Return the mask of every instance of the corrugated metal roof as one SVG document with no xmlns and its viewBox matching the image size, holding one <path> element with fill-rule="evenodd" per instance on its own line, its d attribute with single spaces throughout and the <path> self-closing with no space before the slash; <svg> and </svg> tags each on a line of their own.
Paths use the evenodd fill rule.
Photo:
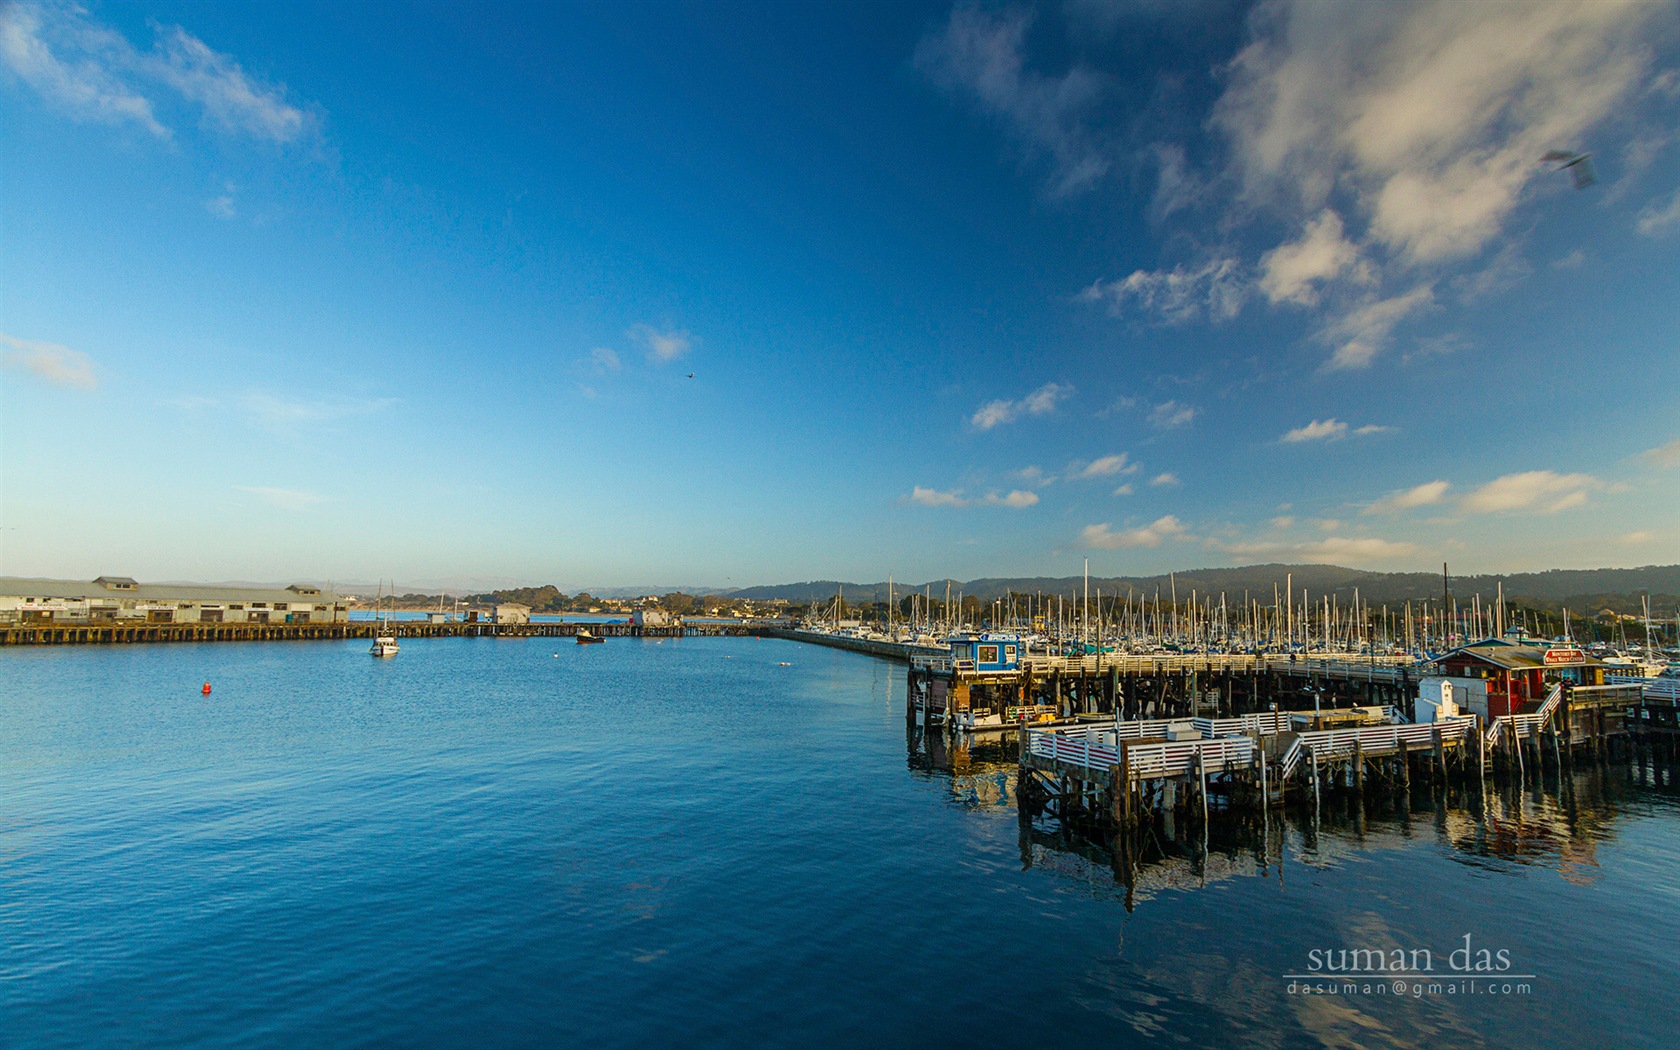
<svg viewBox="0 0 1680 1050">
<path fill-rule="evenodd" d="M 111 589 L 96 581 L 75 581 L 6 577 L 0 577 L 0 596 L 69 599 L 113 599 L 204 603 L 251 602 L 315 604 L 342 603 L 343 597 L 324 590 L 310 595 L 283 588 L 218 587 L 205 585 L 178 585 L 140 584 L 133 588 Z"/>
</svg>

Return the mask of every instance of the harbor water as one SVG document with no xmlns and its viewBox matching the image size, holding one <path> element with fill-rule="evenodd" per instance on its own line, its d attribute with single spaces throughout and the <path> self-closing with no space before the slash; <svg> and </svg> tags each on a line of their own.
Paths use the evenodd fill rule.
<svg viewBox="0 0 1680 1050">
<path fill-rule="evenodd" d="M 1583 769 L 1571 781 L 1496 792 L 1472 805 L 1273 821 L 1258 834 L 1215 830 L 1207 849 L 1163 842 L 1130 888 L 1118 882 L 1099 847 L 1017 819 L 1010 763 L 948 752 L 937 762 L 905 730 L 903 668 L 840 650 L 758 638 L 618 639 L 590 647 L 548 639 L 405 639 L 396 659 L 371 659 L 365 642 L 84 646 L 0 651 L 0 1047 L 617 1046 L 1302 1045 L 1668 1046 L 1680 1019 L 1672 989 L 1680 940 L 1680 795 L 1660 772 Z"/>
</svg>

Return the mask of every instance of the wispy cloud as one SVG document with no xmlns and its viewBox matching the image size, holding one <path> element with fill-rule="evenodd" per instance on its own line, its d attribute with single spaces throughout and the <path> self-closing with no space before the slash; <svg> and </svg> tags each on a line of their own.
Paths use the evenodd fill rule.
<svg viewBox="0 0 1680 1050">
<path fill-rule="evenodd" d="M 1144 526 L 1116 531 L 1107 523 L 1088 525 L 1081 531 L 1081 542 L 1085 548 L 1095 549 L 1154 548 L 1166 540 L 1183 536 L 1187 529 L 1174 515 L 1166 515 Z"/>
<path fill-rule="evenodd" d="M 159 119 L 159 99 L 176 98 L 199 108 L 205 123 L 223 132 L 240 134 L 282 145 L 298 142 L 313 134 L 317 122 L 312 115 L 287 100 L 285 87 L 268 84 L 246 73 L 235 59 L 213 49 L 178 26 L 154 26 L 155 40 L 150 51 L 139 50 L 121 33 L 98 22 L 80 5 L 19 2 L 0 7 L 0 61 L 41 97 L 75 119 L 116 125 L 133 124 L 160 139 L 171 139 L 174 132 Z"/>
<path fill-rule="evenodd" d="M 622 363 L 617 353 L 609 347 L 596 347 L 590 351 L 588 362 L 589 367 L 598 375 L 603 375 L 620 371 L 622 367 Z"/>
<path fill-rule="evenodd" d="M 231 220 L 237 216 L 237 206 L 235 196 L 231 191 L 210 198 L 205 201 L 205 209 L 218 218 Z"/>
<path fill-rule="evenodd" d="M 1384 299 L 1372 299 L 1346 309 L 1330 320 L 1318 333 L 1320 341 L 1334 348 L 1332 356 L 1326 367 L 1333 370 L 1368 367 L 1388 345 L 1394 329 L 1410 315 L 1426 310 L 1435 303 L 1432 285 L 1423 284 L 1403 293 Z"/>
<path fill-rule="evenodd" d="M 249 392 L 239 399 L 240 407 L 260 423 L 272 429 L 290 429 L 300 426 L 330 422 L 377 413 L 401 402 L 397 398 L 349 399 L 305 399 L 291 398 L 264 392 Z"/>
<path fill-rule="evenodd" d="M 912 503 L 932 507 L 998 507 L 1022 509 L 1036 505 L 1040 499 L 1036 493 L 1026 490 L 1013 490 L 1006 493 L 992 492 L 976 498 L 964 497 L 961 489 L 944 491 L 919 486 L 915 486 L 908 499 Z"/>
<path fill-rule="evenodd" d="M 1211 546 L 1237 557 L 1279 559 L 1301 562 L 1326 562 L 1359 564 L 1388 562 L 1417 555 L 1419 547 L 1410 541 L 1396 541 L 1375 537 L 1331 537 L 1305 542 L 1258 541 L 1254 542 L 1211 542 Z"/>
<path fill-rule="evenodd" d="M 1537 470 L 1502 476 L 1466 494 L 1461 501 L 1461 509 L 1471 513 L 1491 513 L 1530 510 L 1556 512 L 1580 506 L 1587 502 L 1589 493 L 1605 488 L 1605 483 L 1594 476 L 1582 473 L 1561 474 L 1550 470 Z"/>
<path fill-rule="evenodd" d="M 1132 483 L 1124 483 L 1114 489 L 1111 494 L 1116 497 L 1133 495 L 1136 489 Z"/>
<path fill-rule="evenodd" d="M 1656 237 L 1667 233 L 1680 226 L 1680 190 L 1677 190 L 1665 200 L 1655 200 L 1641 211 L 1637 219 L 1636 226 L 1639 233 L 1649 237 Z"/>
<path fill-rule="evenodd" d="M 1354 428 L 1342 421 L 1333 418 L 1324 420 L 1314 420 L 1305 425 L 1289 430 L 1279 438 L 1280 444 L 1300 443 L 1312 441 L 1335 441 L 1350 436 L 1366 436 L 1389 432 L 1394 428 L 1381 425 L 1369 424 Z"/>
<path fill-rule="evenodd" d="M 693 340 L 688 332 L 676 330 L 662 330 L 645 323 L 638 323 L 629 329 L 628 334 L 631 339 L 645 346 L 649 360 L 658 363 L 669 362 L 686 354 L 691 348 Z"/>
<path fill-rule="evenodd" d="M 1443 480 L 1437 480 L 1406 489 L 1397 491 L 1375 501 L 1364 509 L 1364 514 L 1390 514 L 1402 511 L 1441 503 L 1450 487 L 1449 483 Z"/>
<path fill-rule="evenodd" d="M 224 131 L 242 133 L 279 144 L 297 141 L 310 129 L 310 119 L 303 111 L 284 100 L 284 88 L 265 85 L 248 76 L 230 56 L 215 51 L 179 27 L 160 28 L 156 49 L 142 65 L 151 75 L 202 107 L 208 120 Z"/>
<path fill-rule="evenodd" d="M 1361 283 L 1369 283 L 1373 278 L 1369 265 L 1361 259 L 1359 249 L 1345 237 L 1341 218 L 1334 210 L 1326 209 L 1307 223 L 1299 240 L 1282 244 L 1261 256 L 1259 288 L 1271 302 L 1313 306 L 1319 302 L 1322 283 L 1351 274 Z"/>
<path fill-rule="evenodd" d="M 1087 479 L 1102 478 L 1135 474 L 1141 468 L 1136 464 L 1130 462 L 1128 454 L 1124 452 L 1101 457 L 1086 463 L 1071 463 L 1067 472 L 1070 477 L 1077 479 Z"/>
<path fill-rule="evenodd" d="M 925 37 L 915 51 L 915 67 L 945 90 L 976 105 L 987 117 L 997 121 L 1029 156 L 1048 158 L 1052 171 L 1049 188 L 1056 194 L 1069 194 L 1092 186 L 1106 174 L 1110 163 L 1084 119 L 1101 100 L 1103 80 L 1090 69 L 1077 63 L 1060 75 L 1043 75 L 1027 68 L 1024 50 L 1033 15 L 1020 10 L 992 12 L 977 6 L 957 6 L 942 29 Z"/>
<path fill-rule="evenodd" d="M 1640 455 L 1645 461 L 1661 469 L 1672 469 L 1680 467 L 1680 437 L 1663 445 L 1645 451 Z"/>
<path fill-rule="evenodd" d="M 1047 414 L 1055 410 L 1058 403 L 1072 394 L 1074 388 L 1070 385 L 1051 382 L 1044 385 L 1018 400 L 994 400 L 981 405 L 970 418 L 970 425 L 979 430 L 985 431 L 1014 421 L 1024 416 L 1033 416 Z"/>
<path fill-rule="evenodd" d="M 1079 297 L 1082 301 L 1106 303 L 1116 315 L 1139 313 L 1148 319 L 1171 325 L 1183 324 L 1201 320 L 1226 321 L 1236 317 L 1251 294 L 1251 283 L 1241 263 L 1233 257 L 1219 256 L 1191 266 L 1181 264 L 1168 269 L 1135 271 L 1124 278 L 1106 282 L 1097 281 L 1082 291 Z"/>
<path fill-rule="evenodd" d="M 302 511 L 329 501 L 329 497 L 312 491 L 285 488 L 261 486 L 236 486 L 239 490 L 248 493 L 277 508 L 289 511 Z"/>
<path fill-rule="evenodd" d="M 1180 484 L 1179 478 L 1173 472 L 1163 472 L 1151 478 L 1149 485 L 1160 487 L 1176 486 Z"/>
<path fill-rule="evenodd" d="M 0 333 L 0 343 L 7 348 L 0 356 L 0 361 L 6 369 L 25 372 L 54 385 L 90 389 L 97 387 L 98 379 L 91 359 L 84 353 L 55 343 L 21 339 Z"/>
<path fill-rule="evenodd" d="M 1171 429 L 1187 425 L 1193 421 L 1200 413 L 1200 408 L 1172 400 L 1155 405 L 1149 418 L 1152 425 L 1160 429 Z"/>
<path fill-rule="evenodd" d="M 1219 140 L 1199 155 L 1229 158 L 1223 165 L 1194 171 L 1182 146 L 1154 150 L 1172 189 L 1153 210 L 1160 223 L 1182 210 L 1198 225 L 1165 242 L 1188 246 L 1189 258 L 1088 286 L 1082 298 L 1172 324 L 1229 321 L 1254 300 L 1313 311 L 1312 336 L 1327 348 L 1329 369 L 1367 368 L 1384 353 L 1401 327 L 1437 307 L 1438 289 L 1450 288 L 1459 304 L 1512 286 L 1531 271 L 1514 244 L 1486 259 L 1489 248 L 1508 238 L 1513 215 L 1534 190 L 1561 192 L 1565 182 L 1537 164 L 1544 151 L 1588 141 L 1595 127 L 1626 115 L 1627 103 L 1652 87 L 1653 33 L 1675 30 L 1672 6 L 1632 3 L 1479 4 L 1434 0 L 1400 4 L 1327 4 L 1298 0 L 1264 0 L 1248 13 L 1248 43 L 1221 71 L 1222 93 L 1205 124 Z M 1680 224 L 1680 194 L 1654 202 L 1641 219 L 1641 231 L 1654 234 Z M 1220 240 L 1211 248 L 1203 234 L 1211 227 Z"/>
</svg>

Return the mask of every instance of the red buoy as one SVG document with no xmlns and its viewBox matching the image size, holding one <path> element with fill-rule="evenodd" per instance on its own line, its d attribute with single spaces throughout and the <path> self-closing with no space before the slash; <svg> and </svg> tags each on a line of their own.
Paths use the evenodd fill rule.
<svg viewBox="0 0 1680 1050">
<path fill-rule="evenodd" d="M 212 686 L 207 680 L 203 685 L 201 691 L 203 695 L 210 695 L 212 691 Z"/>
</svg>

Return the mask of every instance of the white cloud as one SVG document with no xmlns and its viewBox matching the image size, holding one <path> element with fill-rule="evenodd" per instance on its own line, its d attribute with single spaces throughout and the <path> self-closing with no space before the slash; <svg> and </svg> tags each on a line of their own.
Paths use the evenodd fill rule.
<svg viewBox="0 0 1680 1050">
<path fill-rule="evenodd" d="M 1253 291 L 1270 303 L 1317 309 L 1313 336 L 1330 349 L 1329 369 L 1368 367 L 1385 349 L 1400 324 L 1435 305 L 1439 288 L 1450 288 L 1460 304 L 1509 288 L 1532 270 L 1508 235 L 1512 215 L 1532 195 L 1563 192 L 1568 181 L 1537 161 L 1548 150 L 1586 145 L 1599 125 L 1625 114 L 1628 101 L 1655 87 L 1650 72 L 1654 41 L 1677 26 L 1673 5 L 1614 0 L 1593 3 L 1467 4 L 1457 0 L 1423 0 L 1402 4 L 1264 0 L 1248 13 L 1248 44 L 1220 71 L 1224 90 L 1205 124 L 1221 141 L 1206 153 L 1230 158 L 1223 170 L 1187 171 L 1183 146 L 1151 147 L 1162 173 L 1153 210 L 1156 219 L 1216 201 L 1226 202 L 1211 223 L 1222 247 L 1208 249 L 1203 227 L 1177 239 L 1203 253 L 1188 261 L 1089 286 L 1081 298 L 1109 303 L 1115 313 L 1142 311 L 1168 323 L 1227 320 L 1241 311 Z M 1640 227 L 1653 233 L 1680 221 L 1680 196 L 1651 206 Z M 1239 230 L 1287 230 L 1251 255 L 1233 248 Z"/>
<path fill-rule="evenodd" d="M 1638 232 L 1646 236 L 1655 237 L 1666 233 L 1680 225 L 1680 190 L 1676 190 L 1666 201 L 1658 200 L 1651 203 L 1639 213 L 1636 226 Z"/>
<path fill-rule="evenodd" d="M 1059 402 L 1072 394 L 1074 388 L 1070 385 L 1051 382 L 1035 390 L 1019 400 L 994 400 L 983 405 L 970 417 L 970 424 L 978 430 L 989 430 L 997 426 L 1013 422 L 1020 417 L 1046 414 L 1053 411 Z"/>
<path fill-rule="evenodd" d="M 630 338 L 646 346 L 649 360 L 658 363 L 668 362 L 682 356 L 690 350 L 693 338 L 685 331 L 663 331 L 644 323 L 638 323 L 627 330 Z"/>
<path fill-rule="evenodd" d="M 1134 494 L 1135 489 L 1132 483 L 1125 483 L 1114 489 L 1112 493 L 1113 496 L 1129 496 Z"/>
<path fill-rule="evenodd" d="M 312 491 L 260 486 L 236 486 L 239 490 L 253 495 L 275 507 L 283 510 L 296 511 L 304 510 L 328 501 L 328 497 Z"/>
<path fill-rule="evenodd" d="M 1132 306 L 1166 324 L 1181 324 L 1205 318 L 1216 322 L 1229 320 L 1237 316 L 1250 294 L 1250 283 L 1241 264 L 1232 257 L 1217 257 L 1191 269 L 1179 264 L 1169 270 L 1135 271 L 1125 278 L 1107 282 L 1098 281 L 1086 288 L 1078 297 L 1085 302 L 1106 301 L 1114 314 L 1126 313 Z"/>
<path fill-rule="evenodd" d="M 1398 5 L 1285 3 L 1273 1 L 1256 11 L 1250 22 L 1256 36 L 1230 66 L 1230 85 L 1216 107 L 1214 122 L 1228 135 L 1246 196 L 1317 211 L 1334 190 L 1351 190 L 1371 219 L 1371 239 L 1411 263 L 1472 256 L 1497 235 L 1547 149 L 1568 147 L 1646 83 L 1649 53 L 1642 31 L 1655 19 L 1669 16 L 1656 5 L 1620 2 L 1573 4 L 1466 4 L 1443 0 Z"/>
<path fill-rule="evenodd" d="M 1114 532 L 1108 523 L 1088 525 L 1081 532 L 1083 546 L 1093 549 L 1150 548 L 1157 547 L 1165 540 L 1182 536 L 1186 531 L 1185 526 L 1174 516 L 1168 515 L 1157 519 L 1147 526 Z"/>
<path fill-rule="evenodd" d="M 999 122 L 1011 137 L 1029 153 L 1047 157 L 1052 167 L 1051 191 L 1062 195 L 1090 187 L 1105 175 L 1111 165 L 1084 119 L 1101 99 L 1103 80 L 1087 67 L 1076 64 L 1059 76 L 1047 76 L 1027 69 L 1024 54 L 1026 37 L 1033 15 L 1020 11 L 991 12 L 976 6 L 955 7 L 942 31 L 923 38 L 915 52 L 916 67 L 947 91 L 974 103 L 985 115 Z"/>
<path fill-rule="evenodd" d="M 231 191 L 205 200 L 206 210 L 216 217 L 231 220 L 237 216 L 236 200 Z"/>
<path fill-rule="evenodd" d="M 1178 477 L 1173 472 L 1162 472 L 1151 479 L 1149 485 L 1160 487 L 1167 486 L 1176 486 L 1180 484 Z"/>
<path fill-rule="evenodd" d="M 960 490 L 941 491 L 916 485 L 908 498 L 910 502 L 932 507 L 964 507 L 983 506 L 1022 509 L 1036 505 L 1039 501 L 1038 494 L 1025 490 L 1013 490 L 1006 493 L 991 492 L 981 497 L 973 499 L 964 497 Z"/>
<path fill-rule="evenodd" d="M 1362 513 L 1369 514 L 1389 514 L 1418 507 L 1438 504 L 1442 502 L 1451 484 L 1443 480 L 1436 480 L 1407 489 L 1394 492 L 1370 504 Z"/>
<path fill-rule="evenodd" d="M 1490 513 L 1524 510 L 1555 512 L 1586 504 L 1589 492 L 1604 488 L 1604 483 L 1593 476 L 1581 473 L 1561 474 L 1548 470 L 1538 470 L 1511 474 L 1500 477 L 1465 495 L 1461 502 L 1462 510 L 1473 513 Z"/>
<path fill-rule="evenodd" d="M 1348 424 L 1335 419 L 1319 420 L 1315 419 L 1308 424 L 1289 430 L 1279 440 L 1283 443 L 1298 443 L 1317 440 L 1332 440 L 1347 436 Z"/>
<path fill-rule="evenodd" d="M 21 339 L 0 333 L 0 343 L 8 348 L 0 356 L 0 361 L 7 369 L 23 371 L 54 385 L 94 389 L 99 383 L 91 358 L 84 353 L 55 343 Z"/>
<path fill-rule="evenodd" d="M 588 360 L 589 365 L 597 375 L 603 375 L 620 371 L 622 366 L 619 355 L 609 347 L 596 347 L 591 350 Z"/>
<path fill-rule="evenodd" d="M 1261 256 L 1259 287 L 1272 303 L 1287 302 L 1308 306 L 1317 305 L 1320 295 L 1319 282 L 1333 280 L 1347 273 L 1354 273 L 1367 283 L 1371 279 L 1369 268 L 1361 263 L 1359 249 L 1344 236 L 1342 219 L 1334 210 L 1326 209 L 1307 224 L 1301 238 L 1297 241 L 1280 245 Z"/>
<path fill-rule="evenodd" d="M 1425 283 L 1394 297 L 1368 301 L 1347 310 L 1329 322 L 1319 334 L 1319 339 L 1335 348 L 1327 367 L 1331 369 L 1367 367 L 1387 345 L 1394 328 L 1410 314 L 1430 307 L 1434 302 L 1433 288 Z"/>
<path fill-rule="evenodd" d="M 1680 437 L 1663 445 L 1647 450 L 1641 454 L 1642 458 L 1653 465 L 1663 469 L 1672 469 L 1680 466 Z"/>
<path fill-rule="evenodd" d="M 966 506 L 968 502 L 959 495 L 959 490 L 942 491 L 915 485 L 909 498 L 912 502 L 931 507 L 948 506 Z"/>
<path fill-rule="evenodd" d="M 1285 515 L 1272 518 L 1271 523 L 1272 527 L 1276 529 L 1288 529 L 1294 524 L 1295 520 L 1292 516 Z"/>
<path fill-rule="evenodd" d="M 1349 424 L 1335 419 L 1319 420 L 1315 419 L 1308 424 L 1288 431 L 1278 439 L 1282 443 L 1299 443 L 1318 440 L 1333 441 L 1349 436 L 1366 436 L 1393 431 L 1392 427 L 1382 425 L 1370 424 L 1350 429 Z"/>
<path fill-rule="evenodd" d="M 1585 252 L 1579 248 L 1575 248 L 1553 261 L 1551 265 L 1555 269 L 1578 269 L 1586 262 Z"/>
<path fill-rule="evenodd" d="M 1086 479 L 1134 474 L 1140 469 L 1138 465 L 1129 462 L 1128 453 L 1119 453 L 1101 457 L 1083 465 L 1077 464 L 1071 465 L 1068 471 L 1069 475 L 1077 479 Z"/>
<path fill-rule="evenodd" d="M 1649 543 L 1656 538 L 1654 533 L 1648 530 L 1638 530 L 1624 534 L 1619 538 L 1620 542 L 1632 545 Z"/>
<path fill-rule="evenodd" d="M 1193 421 L 1201 412 L 1198 408 L 1172 400 L 1155 405 L 1149 417 L 1152 425 L 1161 429 L 1171 429 L 1186 425 Z"/>
<path fill-rule="evenodd" d="M 180 27 L 155 26 L 154 47 L 142 53 L 122 34 L 97 22 L 79 5 L 15 3 L 0 9 L 0 60 L 38 94 L 76 119 L 112 124 L 134 123 L 159 138 L 170 139 L 173 132 L 157 117 L 158 99 L 147 91 L 162 86 L 201 110 L 206 122 L 222 131 L 240 133 L 279 144 L 294 143 L 313 133 L 315 121 L 308 113 L 287 101 L 285 89 L 251 78 L 232 57 L 216 51 Z"/>
<path fill-rule="evenodd" d="M 1021 490 L 1013 490 L 1005 494 L 989 493 L 982 502 L 986 505 L 1021 509 L 1035 505 L 1039 502 L 1039 496 L 1031 491 Z"/>
</svg>

